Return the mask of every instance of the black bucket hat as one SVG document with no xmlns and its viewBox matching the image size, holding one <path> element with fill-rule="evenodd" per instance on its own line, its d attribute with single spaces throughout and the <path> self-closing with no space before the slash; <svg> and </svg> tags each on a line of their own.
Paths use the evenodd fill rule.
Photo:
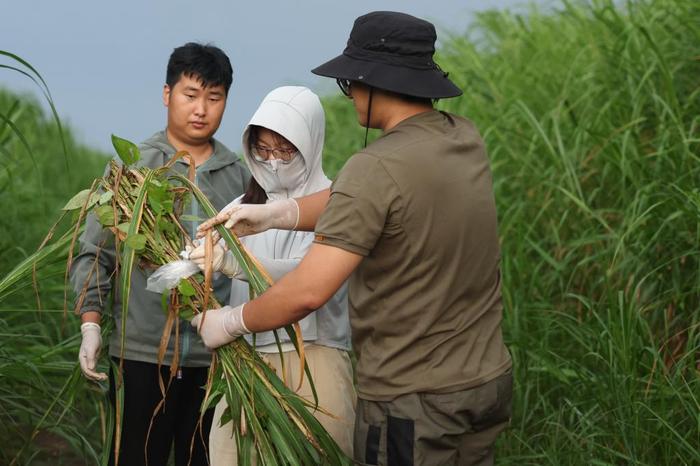
<svg viewBox="0 0 700 466">
<path fill-rule="evenodd" d="M 442 71 L 433 59 L 436 32 L 434 26 L 429 22 L 404 13 L 384 11 L 376 11 L 358 17 L 355 21 L 345 49 L 341 55 L 313 69 L 312 73 L 322 76 L 361 82 L 373 87 L 415 97 L 430 98 L 445 98 L 461 95 L 462 91 L 448 79 L 448 73 Z"/>
</svg>

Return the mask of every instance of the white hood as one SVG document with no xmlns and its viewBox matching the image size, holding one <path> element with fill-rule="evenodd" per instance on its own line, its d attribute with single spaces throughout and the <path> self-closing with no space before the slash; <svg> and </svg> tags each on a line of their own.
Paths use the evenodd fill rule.
<svg viewBox="0 0 700 466">
<path fill-rule="evenodd" d="M 321 161 L 324 141 L 325 121 L 324 112 L 319 99 L 312 91 L 305 87 L 295 86 L 284 86 L 271 91 L 264 99 L 251 119 L 242 136 L 243 149 L 245 160 L 253 176 L 266 191 L 270 200 L 303 196 L 330 187 L 330 181 L 323 172 Z M 305 166 L 304 182 L 292 189 L 270 189 L 265 181 L 270 174 L 265 172 L 266 168 L 254 159 L 249 149 L 250 125 L 257 125 L 276 132 L 281 135 L 294 145 L 302 155 Z"/>
</svg>

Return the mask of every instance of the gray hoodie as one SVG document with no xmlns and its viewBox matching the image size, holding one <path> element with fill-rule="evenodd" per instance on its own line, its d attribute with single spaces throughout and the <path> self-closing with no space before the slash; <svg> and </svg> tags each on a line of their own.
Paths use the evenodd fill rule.
<svg viewBox="0 0 700 466">
<path fill-rule="evenodd" d="M 118 277 L 114 274 L 116 257 L 113 234 L 98 223 L 94 215 L 90 214 L 86 221 L 86 229 L 80 239 L 80 254 L 76 257 L 70 272 L 71 281 L 75 292 L 79 294 L 87 280 L 88 286 L 85 298 L 79 310 L 81 314 L 88 311 L 109 311 L 109 293 L 118 283 Z M 133 270 L 126 328 L 125 359 L 157 364 L 157 354 L 166 320 L 161 304 L 161 295 L 146 290 L 146 280 L 151 271 L 144 271 L 136 265 Z M 235 154 L 218 141 L 213 140 L 214 152 L 209 159 L 197 168 L 196 183 L 218 211 L 232 199 L 240 195 L 247 185 L 250 175 L 246 167 Z M 204 367 L 209 365 L 211 356 L 188 322 L 180 322 L 180 365 L 184 367 Z M 141 158 L 137 165 L 155 168 L 162 166 L 177 152 L 168 142 L 164 130 L 154 135 L 139 146 Z M 115 288 L 114 301 L 111 309 L 116 329 L 112 332 L 109 344 L 109 355 L 119 357 L 121 349 L 121 293 Z M 217 299 L 223 304 L 229 300 L 230 279 L 221 276 L 214 284 Z M 173 329 L 163 363 L 167 365 L 172 363 L 175 340 L 175 329 Z M 172 169 L 185 175 L 189 166 L 179 160 Z M 196 202 L 192 202 L 191 213 L 203 217 Z M 196 226 L 193 221 L 187 228 L 192 233 Z M 97 260 L 98 268 L 90 274 Z"/>
</svg>

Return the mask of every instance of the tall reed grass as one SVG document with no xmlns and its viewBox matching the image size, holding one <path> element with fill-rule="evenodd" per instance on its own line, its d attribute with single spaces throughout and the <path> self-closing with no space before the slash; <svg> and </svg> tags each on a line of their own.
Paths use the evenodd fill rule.
<svg viewBox="0 0 700 466">
<path fill-rule="evenodd" d="M 100 452 L 95 450 L 104 431 L 99 413 L 104 412 L 103 395 L 96 386 L 88 387 L 81 379 L 75 363 L 80 340 L 77 319 L 64 318 L 63 301 L 63 276 L 68 243 L 45 252 L 43 265 L 35 271 L 41 299 L 37 300 L 32 284 L 32 267 L 28 264 L 15 274 L 9 273 L 35 251 L 55 221 L 66 200 L 102 173 L 107 155 L 77 144 L 69 127 L 59 128 L 53 115 L 47 115 L 35 99 L 27 95 L 19 95 L 0 89 L 0 198 L 3 212 L 0 218 L 0 306 L 0 437 L 4 440 L 0 452 L 0 464 L 66 464 L 80 460 L 77 464 L 95 464 Z M 58 238 L 65 231 L 66 225 L 55 233 Z"/>
</svg>

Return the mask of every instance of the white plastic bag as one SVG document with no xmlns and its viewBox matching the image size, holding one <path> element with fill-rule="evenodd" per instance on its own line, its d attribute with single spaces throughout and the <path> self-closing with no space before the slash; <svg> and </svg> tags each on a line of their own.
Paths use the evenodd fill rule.
<svg viewBox="0 0 700 466">
<path fill-rule="evenodd" d="M 199 265 L 189 260 L 178 260 L 164 265 L 158 268 L 147 280 L 146 290 L 161 293 L 167 289 L 171 289 L 177 286 L 181 279 L 187 278 L 200 271 Z"/>
</svg>

